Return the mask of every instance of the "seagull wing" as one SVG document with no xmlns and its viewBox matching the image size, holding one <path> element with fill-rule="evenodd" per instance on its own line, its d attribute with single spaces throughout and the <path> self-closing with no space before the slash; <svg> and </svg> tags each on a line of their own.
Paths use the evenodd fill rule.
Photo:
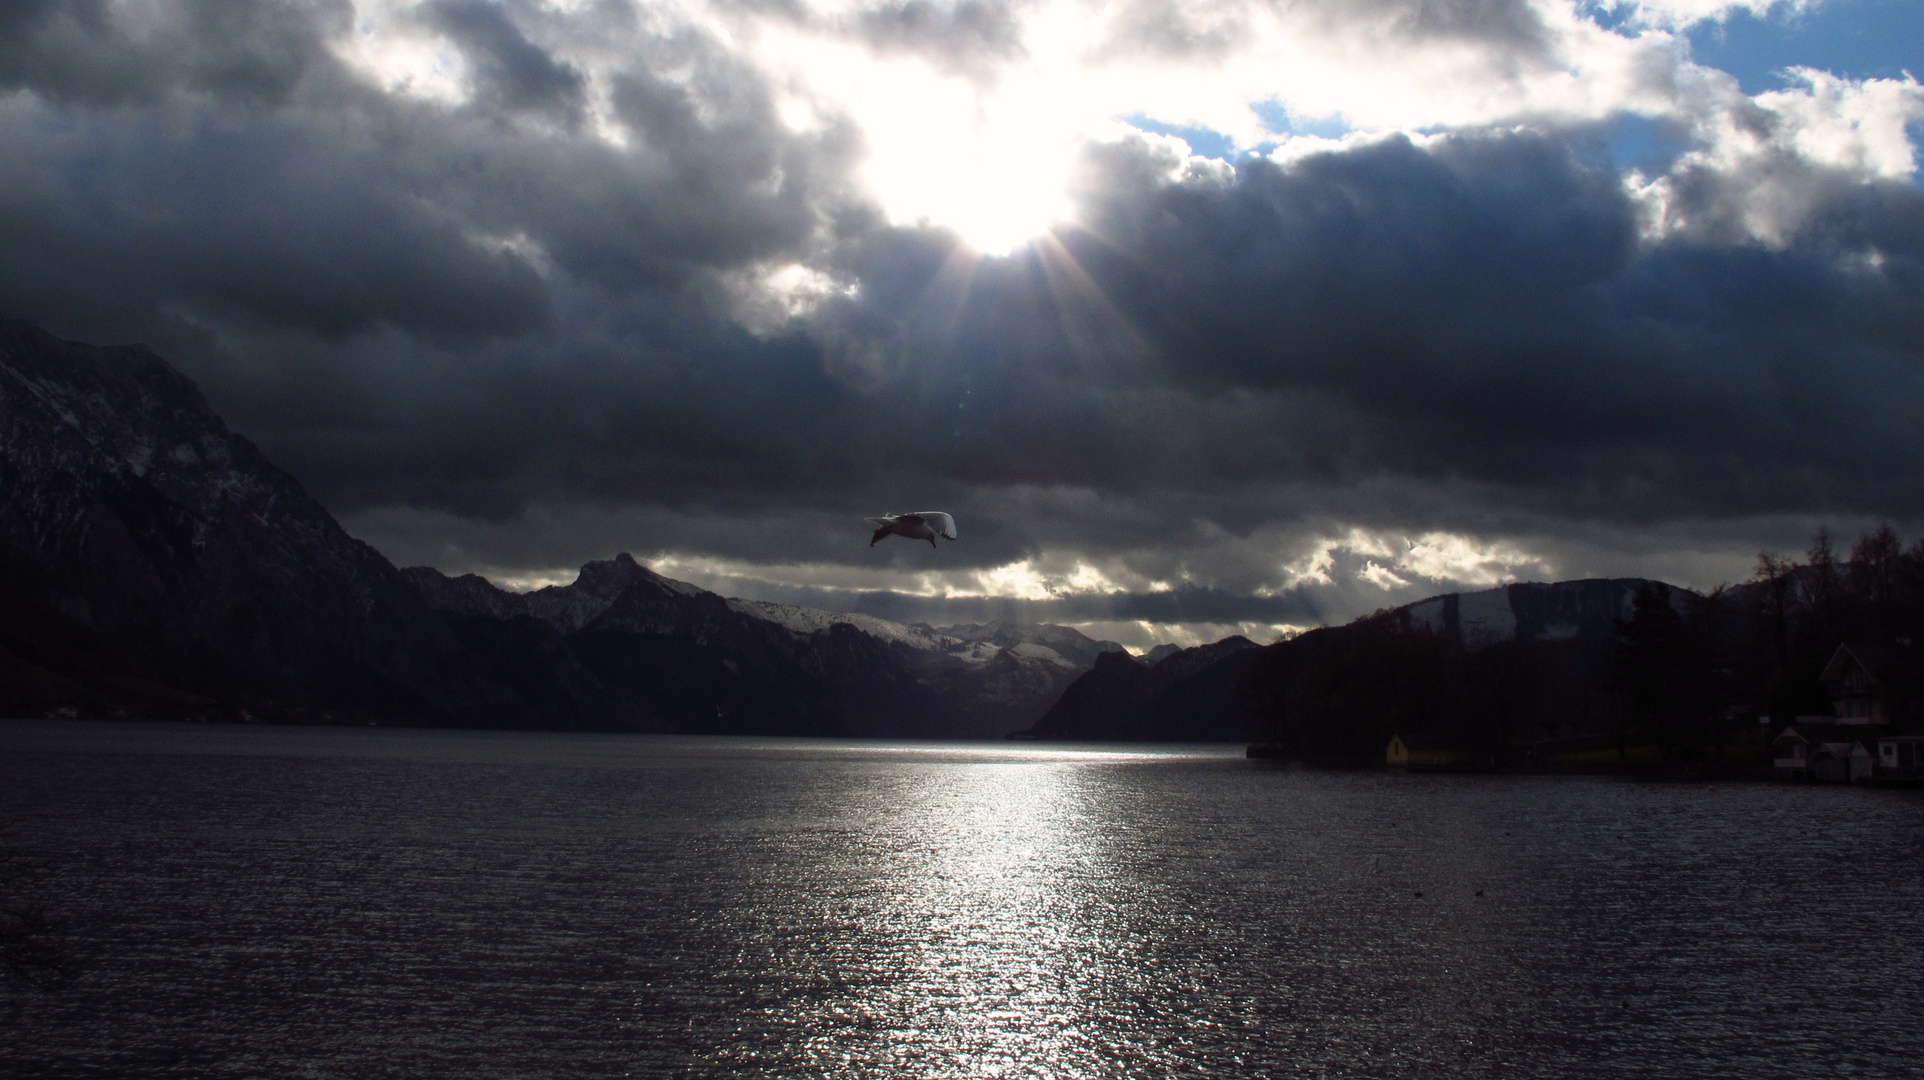
<svg viewBox="0 0 1924 1080">
<path fill-rule="evenodd" d="M 955 522 L 952 516 L 945 512 L 919 511 L 914 516 L 927 524 L 943 537 L 953 540 L 957 538 Z"/>
</svg>

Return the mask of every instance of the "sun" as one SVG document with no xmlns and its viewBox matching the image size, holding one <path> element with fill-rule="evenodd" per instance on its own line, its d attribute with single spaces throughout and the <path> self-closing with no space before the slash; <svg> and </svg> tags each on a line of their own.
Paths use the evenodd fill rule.
<svg viewBox="0 0 1924 1080">
<path fill-rule="evenodd" d="M 947 228 L 981 255 L 1004 255 L 1072 218 L 1068 178 L 1089 127 L 1075 88 L 1039 69 L 1009 71 L 990 85 L 935 68 L 916 58 L 882 59 L 813 42 L 789 52 L 788 58 L 806 71 L 811 87 L 861 131 L 865 155 L 859 178 L 893 224 Z"/>
<path fill-rule="evenodd" d="M 889 91 L 857 108 L 871 148 L 862 176 L 893 223 L 927 224 L 952 230 L 970 247 L 986 255 L 1004 255 L 1071 217 L 1067 180 L 1079 142 L 1080 130 L 1060 116 L 1059 97 L 1047 89 L 998 86 L 991 94 L 960 79 L 944 77 L 919 65 L 904 63 L 885 73 Z"/>
</svg>

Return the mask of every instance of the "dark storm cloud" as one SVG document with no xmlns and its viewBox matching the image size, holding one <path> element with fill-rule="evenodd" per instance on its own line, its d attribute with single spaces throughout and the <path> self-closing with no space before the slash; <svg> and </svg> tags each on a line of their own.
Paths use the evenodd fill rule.
<svg viewBox="0 0 1924 1080">
<path fill-rule="evenodd" d="M 988 78 L 998 64 L 1023 53 L 1019 26 L 1010 3 L 966 0 L 946 5 L 925 0 L 905 0 L 862 11 L 855 21 L 858 33 L 869 46 L 882 53 L 918 55 L 932 62 L 938 69 L 975 78 Z"/>
<path fill-rule="evenodd" d="M 11 254 L 0 267 L 6 308 L 87 332 L 167 337 L 169 320 L 234 323 L 227 331 L 330 339 L 391 329 L 435 343 L 530 333 L 546 326 L 560 285 L 621 294 L 630 302 L 609 317 L 655 332 L 676 321 L 710 334 L 712 271 L 802 248 L 839 201 L 853 139 L 841 128 L 798 138 L 780 126 L 763 81 L 713 41 L 693 32 L 642 40 L 631 67 L 613 76 L 609 103 L 638 145 L 624 152 L 588 135 L 523 130 L 500 119 L 531 108 L 578 112 L 580 77 L 530 44 L 496 7 L 449 4 L 423 16 L 454 33 L 475 71 L 477 95 L 458 110 L 379 92 L 344 70 L 320 39 L 338 20 L 334 8 L 275 7 L 284 73 L 280 106 L 262 110 L 255 87 L 207 77 L 222 55 L 255 55 L 245 35 L 225 53 L 171 47 L 217 29 L 201 7 L 160 8 L 171 17 L 134 40 L 97 11 L 52 9 L 15 15 L 27 29 L 8 70 L 26 91 L 5 100 L 0 125 L 11 159 L 0 167 L 0 240 Z M 127 51 L 131 82 L 80 62 Z M 91 102 L 137 100 L 161 102 L 152 109 L 92 109 Z M 541 279 L 545 259 L 567 280 Z"/>
<path fill-rule="evenodd" d="M 421 17 L 457 42 L 472 65 L 477 94 L 482 104 L 513 110 L 543 111 L 567 119 L 577 119 L 583 104 L 584 77 L 567 63 L 557 62 L 543 49 L 529 41 L 498 4 L 477 0 L 435 0 L 422 8 Z"/>
<path fill-rule="evenodd" d="M 26 87 L 53 100 L 101 106 L 152 104 L 181 89 L 202 91 L 249 104 L 270 105 L 285 101 L 306 73 L 324 56 L 324 38 L 345 28 L 353 12 L 342 0 L 271 3 L 232 3 L 225 0 L 192 0 L 142 7 L 117 19 L 109 0 L 12 0 L 0 7 L 0 88 Z"/>
<path fill-rule="evenodd" d="M 1924 195 L 1784 161 L 1768 168 L 1817 210 L 1780 246 L 1741 233 L 1759 177 L 1700 168 L 1680 173 L 1672 208 L 1689 226 L 1654 246 L 1618 175 L 1585 151 L 1595 131 L 1460 133 L 1421 147 L 1398 137 L 1280 165 L 1252 159 L 1227 178 L 1168 179 L 1179 164 L 1149 140 L 1091 149 L 1078 193 L 1085 225 L 1006 259 L 972 260 L 939 230 L 888 228 L 852 185 L 862 146 L 845 122 L 791 131 L 764 76 L 718 38 L 688 27 L 641 34 L 618 4 L 596 8 L 634 44 L 597 84 L 562 59 L 534 9 L 447 1 L 420 13 L 467 58 L 472 96 L 450 105 L 382 92 L 327 50 L 345 9 L 327 5 L 178 5 L 139 35 L 87 4 L 8 7 L 0 54 L 0 311 L 95 340 L 148 339 L 191 369 L 230 419 L 347 516 L 409 507 L 416 550 L 453 550 L 480 529 L 571 506 L 638 516 L 514 554 L 515 566 L 569 565 L 625 547 L 711 552 L 745 560 L 840 562 L 860 546 L 860 514 L 944 505 L 967 523 L 947 566 L 995 566 L 1051 549 L 1137 555 L 1148 574 L 1252 584 L 1275 569 L 1262 529 L 1332 522 L 1553 533 L 1554 522 L 1836 512 L 1907 517 L 1923 504 Z M 859 31 L 874 48 L 915 50 L 961 69 L 1014 48 L 1009 7 L 907 5 L 875 9 Z M 1181 590 L 1054 603 L 1066 617 L 1163 621 L 1309 621 L 1306 599 Z M 1527 54 L 1542 32 L 1527 4 L 1372 4 L 1363 15 Z M 752 334 L 733 315 L 764 270 L 799 260 L 857 287 L 787 324 Z M 916 566 L 907 547 L 871 553 L 878 568 Z M 626 137 L 616 146 L 589 129 L 595 108 Z"/>
<path fill-rule="evenodd" d="M 454 216 L 425 203 L 406 169 L 365 145 L 339 145 L 299 117 L 284 117 L 249 125 L 246 138 L 235 138 L 224 116 L 191 108 L 185 115 L 162 117 L 136 113 L 97 118 L 77 140 L 38 144 L 28 130 L 38 118 L 0 114 L 0 131 L 19 154 L 0 174 L 31 184 L 31 173 L 60 176 L 64 198 L 45 201 L 43 191 L 14 187 L 0 193 L 0 245 L 34 257 L 5 259 L 0 268 L 9 300 L 22 307 L 84 323 L 105 316 L 133 320 L 186 306 L 208 315 L 335 338 L 387 324 L 432 337 L 511 332 L 543 323 L 549 295 L 525 259 L 509 250 L 487 250 Z"/>
<path fill-rule="evenodd" d="M 806 442 L 835 420 L 842 385 L 822 372 L 818 351 L 796 341 L 761 342 L 728 321 L 721 272 L 807 250 L 828 218 L 851 212 L 843 189 L 855 142 L 844 126 L 798 137 L 782 127 L 761 76 L 701 32 L 638 36 L 630 64 L 611 73 L 606 99 L 631 145 L 511 122 L 525 111 L 579 113 L 582 82 L 520 32 L 503 7 L 443 4 L 421 16 L 451 34 L 469 60 L 476 93 L 456 108 L 380 92 L 343 68 L 321 41 L 337 24 L 333 8 L 278 7 L 280 39 L 292 42 L 279 104 L 263 108 L 258 88 L 212 78 L 217 48 L 190 40 L 210 27 L 209 8 L 160 8 L 163 19 L 135 35 L 92 8 L 13 13 L 39 51 L 10 57 L 8 73 L 25 88 L 0 103 L 0 308 L 91 340 L 150 340 L 202 378 L 218 406 L 342 512 L 367 504 L 414 502 L 482 515 L 512 514 L 532 498 L 651 499 L 698 491 L 723 510 L 786 483 Z M 142 75 L 110 77 L 101 55 Z M 245 35 L 229 52 L 261 53 Z"/>
<path fill-rule="evenodd" d="M 1910 185 L 1836 184 L 1808 229 L 1782 250 L 1681 239 L 1652 249 L 1639 246 L 1637 216 L 1615 175 L 1584 163 L 1560 137 L 1505 135 L 1455 137 L 1428 151 L 1399 139 L 1282 168 L 1252 161 L 1228 185 L 1148 183 L 1140 149 L 1114 147 L 1094 163 L 1082 234 L 1065 238 L 1068 254 L 1133 330 L 1149 341 L 1155 362 L 1073 370 L 1098 385 L 1077 396 L 1114 418 L 1100 429 L 1052 431 L 1058 446 L 1129 432 L 1131 410 L 1120 395 L 1143 394 L 1142 411 L 1202 421 L 1225 445 L 1199 444 L 1175 432 L 1161 443 L 1203 483 L 1322 474 L 1333 481 L 1382 471 L 1431 481 L 1460 477 L 1510 488 L 1551 506 L 1566 497 L 1615 512 L 1667 513 L 1682 506 L 1755 513 L 1813 500 L 1858 508 L 1916 498 L 1924 459 L 1909 432 L 1924 417 L 1918 275 L 1924 197 Z M 1030 402 L 1075 351 L 1058 310 L 989 347 L 1007 357 L 1034 348 L 1013 379 Z M 1163 473 L 1112 443 L 1098 453 L 1054 455 L 1084 482 L 1112 484 Z M 1328 416 L 1297 439 L 1274 425 Z M 1850 257 L 1873 249 L 1878 269 L 1851 268 Z M 1077 426 L 1076 412 L 1050 410 L 1051 419 Z"/>
<path fill-rule="evenodd" d="M 1295 18 L 1323 32 L 1339 36 L 1366 34 L 1392 40 L 1427 42 L 1442 40 L 1482 47 L 1494 56 L 1519 61 L 1544 57 L 1550 38 L 1539 11 L 1526 0 L 1301 0 L 1291 3 L 1238 2 L 1186 3 L 1179 0 L 1129 0 L 1119 6 L 1100 51 L 1106 55 L 1137 54 L 1165 58 L 1222 58 L 1251 38 L 1253 21 L 1269 13 Z"/>
<path fill-rule="evenodd" d="M 1349 0 L 1343 6 L 1350 18 L 1362 12 L 1386 20 L 1400 35 L 1408 39 L 1476 42 L 1504 47 L 1520 53 L 1540 53 L 1548 43 L 1548 33 L 1538 9 L 1526 0 Z"/>
</svg>

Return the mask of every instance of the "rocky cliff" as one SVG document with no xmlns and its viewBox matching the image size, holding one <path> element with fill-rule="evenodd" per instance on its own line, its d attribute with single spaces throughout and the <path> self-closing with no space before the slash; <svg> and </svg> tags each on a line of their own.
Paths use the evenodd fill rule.
<svg viewBox="0 0 1924 1080">
<path fill-rule="evenodd" d="M 27 325 L 0 323 L 0 651 L 0 709 L 15 714 L 52 708 L 165 715 L 259 715 L 290 719 L 345 720 L 373 717 L 428 723 L 534 723 L 550 720 L 619 727 L 642 719 L 623 714 L 590 683 L 573 684 L 560 672 L 545 699 L 532 701 L 494 675 L 495 657 L 464 643 L 380 554 L 349 536 L 303 488 L 216 417 L 194 384 L 144 347 L 98 348 L 65 342 Z"/>
</svg>

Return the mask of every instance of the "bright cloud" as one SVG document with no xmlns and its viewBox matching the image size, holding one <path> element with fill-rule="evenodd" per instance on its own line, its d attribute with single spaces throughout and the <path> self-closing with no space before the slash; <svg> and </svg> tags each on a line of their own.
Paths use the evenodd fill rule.
<svg viewBox="0 0 1924 1080">
<path fill-rule="evenodd" d="M 1484 540 L 1466 535 L 1436 531 L 1409 537 L 1354 528 L 1340 537 L 1315 539 L 1304 554 L 1282 565 L 1283 589 L 1270 588 L 1271 596 L 1287 589 L 1337 586 L 1341 574 L 1387 592 L 1411 588 L 1420 580 L 1434 587 L 1482 588 L 1530 577 L 1548 581 L 1555 571 L 1548 561 L 1507 540 Z"/>
<path fill-rule="evenodd" d="M 1256 621 L 1207 622 L 1163 622 L 1148 620 L 1100 620 L 1066 623 L 1093 639 L 1113 641 L 1122 644 L 1138 655 L 1158 645 L 1171 644 L 1184 648 L 1216 642 L 1233 635 L 1239 635 L 1259 644 L 1267 644 L 1296 635 L 1313 627 L 1299 624 Z"/>
<path fill-rule="evenodd" d="M 1357 573 L 1358 578 L 1387 591 L 1408 586 L 1410 582 L 1371 559 L 1365 563 L 1364 568 Z"/>
<path fill-rule="evenodd" d="M 1597 5 L 1606 10 L 1619 11 L 1636 24 L 1679 29 L 1701 22 L 1723 20 L 1740 11 L 1760 18 L 1776 14 L 1791 16 L 1805 12 L 1816 6 L 1822 0 L 1613 0 Z"/>
<path fill-rule="evenodd" d="M 1745 98 L 1725 76 L 1705 80 L 1692 97 L 1698 146 L 1681 156 L 1666 174 L 1648 178 L 1634 171 L 1626 179 L 1627 189 L 1644 206 L 1646 238 L 1654 242 L 1673 236 L 1724 242 L 1756 241 L 1780 249 L 1807 224 L 1837 184 L 1911 180 L 1918 170 L 1910 129 L 1924 118 L 1924 88 L 1914 78 L 1851 80 L 1800 67 L 1788 73 L 1802 84 Z M 1683 193 L 1704 174 L 1719 177 L 1728 195 L 1710 204 L 1685 198 Z"/>
<path fill-rule="evenodd" d="M 936 599 L 986 598 L 991 599 L 1047 600 L 1073 596 L 1113 594 L 1136 588 L 1147 590 L 1148 583 L 1132 580 L 1130 585 L 1121 584 L 1090 563 L 1074 559 L 1058 560 L 1025 559 L 993 567 L 903 571 L 825 563 L 777 565 L 679 552 L 661 552 L 642 560 L 659 573 L 731 595 L 758 594 L 755 585 L 851 592 L 882 588 L 909 596 Z M 558 570 L 529 577 L 546 585 L 553 579 L 573 580 L 573 573 Z"/>
<path fill-rule="evenodd" d="M 1880 177 L 1909 173 L 1912 153 L 1905 126 L 1916 119 L 1916 83 L 1854 83 L 1806 72 L 1804 89 L 1761 95 L 1755 105 L 1784 118 L 1779 134 L 1745 136 L 1732 126 L 1734 90 L 1705 95 L 1675 29 L 1740 10 L 1783 12 L 1784 4 L 1747 0 L 1651 0 L 1614 6 L 1631 17 L 1617 30 L 1599 25 L 1589 4 L 1551 0 L 1512 10 L 1508 28 L 1473 23 L 1417 34 L 1400 7 L 1232 4 L 1172 7 L 1154 19 L 1138 4 L 1048 0 L 1004 8 L 917 7 L 924 24 L 893 25 L 901 11 L 823 0 L 761 13 L 721 1 L 683 0 L 643 8 L 634 28 L 646 34 L 704 34 L 784 88 L 779 114 L 791 129 L 816 132 L 846 117 L 863 140 L 861 181 L 892 222 L 952 228 L 981 253 L 1002 253 L 1073 217 L 1070 182 L 1082 148 L 1127 134 L 1130 120 L 1205 131 L 1245 151 L 1268 146 L 1280 162 L 1336 145 L 1327 135 L 1292 130 L 1291 123 L 1332 123 L 1364 134 L 1602 119 L 1623 112 L 1682 119 L 1702 131 L 1705 161 L 1726 165 L 1745 154 L 1743 138 L 1762 139 L 1818 163 Z M 336 51 L 386 90 L 455 105 L 467 98 L 473 74 L 462 55 L 411 2 L 363 2 Z M 524 20 L 523 30 L 585 78 L 590 122 L 612 143 L 626 147 L 631 137 L 606 106 L 614 75 L 626 60 L 617 37 L 569 32 L 566 9 L 551 9 L 545 18 Z"/>
<path fill-rule="evenodd" d="M 775 333 L 794 319 L 806 317 L 832 297 L 850 297 L 857 293 L 857 284 L 838 281 L 826 273 L 802 264 L 793 262 L 775 266 L 760 265 L 727 275 L 726 280 L 736 303 L 736 313 L 742 324 L 759 333 Z"/>
<path fill-rule="evenodd" d="M 1534 573 L 1547 578 L 1556 572 L 1548 563 L 1507 541 L 1481 542 L 1471 537 L 1433 531 L 1412 540 L 1396 563 L 1397 567 L 1432 581 L 1453 583 L 1474 587 L 1485 587 L 1515 580 L 1523 573 Z"/>
<path fill-rule="evenodd" d="M 389 92 L 415 96 L 453 106 L 468 98 L 469 69 L 464 55 L 454 43 L 431 32 L 409 16 L 414 5 L 364 1 L 356 5 L 356 15 L 350 32 L 334 43 L 336 55 Z"/>
<path fill-rule="evenodd" d="M 1782 126 L 1773 135 L 1772 142 L 1810 162 L 1868 178 L 1907 180 L 1916 172 L 1915 150 L 1906 128 L 1924 119 L 1924 88 L 1912 77 L 1858 81 L 1842 79 L 1806 67 L 1790 71 L 1802 87 L 1757 95 L 1756 103 L 1781 118 Z"/>
</svg>

